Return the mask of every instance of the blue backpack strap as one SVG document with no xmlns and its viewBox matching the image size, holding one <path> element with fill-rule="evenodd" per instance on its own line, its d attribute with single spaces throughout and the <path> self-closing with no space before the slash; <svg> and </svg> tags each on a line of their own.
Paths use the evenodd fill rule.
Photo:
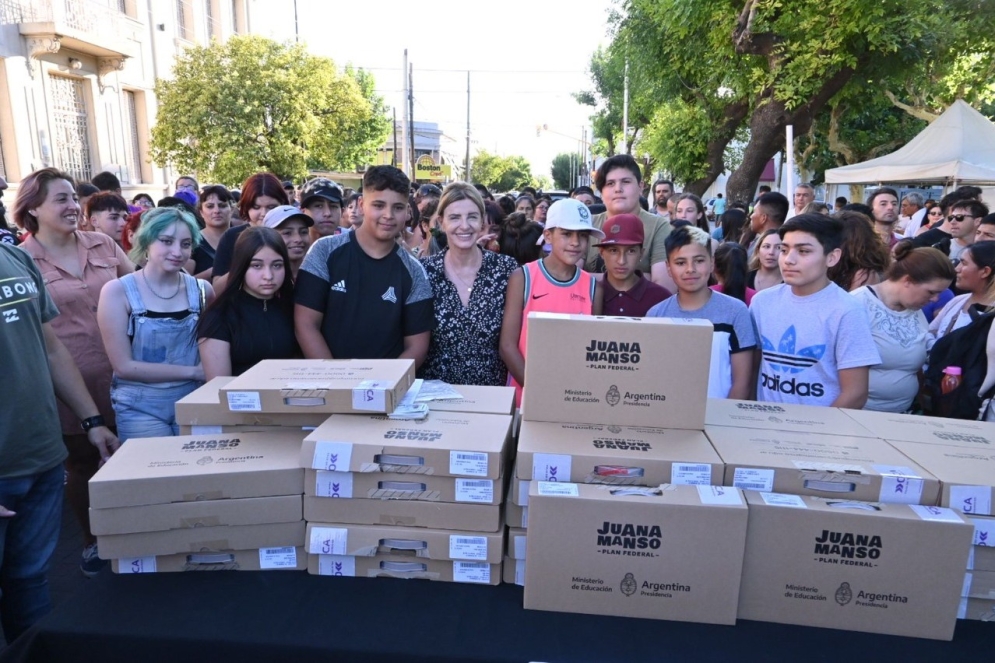
<svg viewBox="0 0 995 663">
<path fill-rule="evenodd" d="M 138 288 L 135 273 L 131 273 L 121 277 L 120 280 L 125 290 L 127 301 L 131 310 L 129 320 L 127 333 L 129 337 L 134 337 L 134 321 L 136 317 L 142 317 L 146 315 L 147 310 Z"/>
</svg>

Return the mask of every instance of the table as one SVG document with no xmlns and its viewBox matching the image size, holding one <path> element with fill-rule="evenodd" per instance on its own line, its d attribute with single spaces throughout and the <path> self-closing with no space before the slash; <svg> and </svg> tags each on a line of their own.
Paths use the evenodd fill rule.
<svg viewBox="0 0 995 663">
<path fill-rule="evenodd" d="M 523 610 L 521 587 L 506 585 L 496 587 L 413 580 L 315 577 L 299 572 L 196 572 L 131 575 L 103 574 L 0 654 L 0 663 L 27 661 L 176 662 L 336 661 L 401 662 L 652 661 L 831 661 L 835 663 L 866 660 L 937 661 L 992 660 L 995 623 L 959 622 L 953 643 L 744 621 L 734 627 Z"/>
</svg>

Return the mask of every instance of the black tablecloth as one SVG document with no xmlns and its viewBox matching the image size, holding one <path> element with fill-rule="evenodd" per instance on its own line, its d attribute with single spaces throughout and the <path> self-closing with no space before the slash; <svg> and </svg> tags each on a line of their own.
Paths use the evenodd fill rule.
<svg viewBox="0 0 995 663">
<path fill-rule="evenodd" d="M 206 661 L 390 661 L 458 662 L 485 661 L 784 661 L 992 661 L 995 623 L 959 622 L 953 643 L 743 621 L 734 627 L 531 611 L 522 609 L 522 588 L 506 585 L 496 587 L 413 580 L 315 577 L 296 572 L 190 572 L 124 576 L 102 575 L 0 654 L 0 663 L 18 661 L 181 662 Z"/>
</svg>

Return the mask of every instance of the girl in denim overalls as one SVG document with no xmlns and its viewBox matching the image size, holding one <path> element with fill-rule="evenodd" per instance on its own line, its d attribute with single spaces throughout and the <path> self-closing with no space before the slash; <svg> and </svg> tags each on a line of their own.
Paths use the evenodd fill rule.
<svg viewBox="0 0 995 663">
<path fill-rule="evenodd" d="M 192 215 L 177 208 L 157 208 L 144 213 L 130 257 L 136 262 L 147 261 L 143 270 L 106 284 L 101 293 L 98 312 L 100 331 L 114 371 L 111 397 L 117 420 L 119 438 L 123 442 L 131 438 L 178 435 L 174 403 L 201 385 L 204 379 L 196 339 L 196 331 L 201 311 L 215 297 L 211 286 L 184 273 L 183 267 L 200 239 L 199 229 Z"/>
</svg>

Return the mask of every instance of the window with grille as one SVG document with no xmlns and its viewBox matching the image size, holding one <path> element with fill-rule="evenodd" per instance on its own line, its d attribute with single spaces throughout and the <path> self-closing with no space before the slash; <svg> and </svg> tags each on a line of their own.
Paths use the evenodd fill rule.
<svg viewBox="0 0 995 663">
<path fill-rule="evenodd" d="M 93 176 L 89 134 L 89 120 L 86 100 L 82 80 L 54 75 L 50 76 L 52 95 L 52 118 L 54 151 L 57 166 L 82 181 L 88 180 Z"/>
<path fill-rule="evenodd" d="M 129 183 L 134 184 L 142 182 L 141 156 L 139 134 L 137 93 L 126 89 L 124 93 L 125 109 L 124 107 L 126 129 L 128 133 L 126 147 L 127 172 L 124 179 Z"/>
<path fill-rule="evenodd" d="M 185 40 L 190 38 L 187 21 L 187 9 L 185 0 L 176 0 L 176 9 L 177 31 L 178 37 Z"/>
</svg>

